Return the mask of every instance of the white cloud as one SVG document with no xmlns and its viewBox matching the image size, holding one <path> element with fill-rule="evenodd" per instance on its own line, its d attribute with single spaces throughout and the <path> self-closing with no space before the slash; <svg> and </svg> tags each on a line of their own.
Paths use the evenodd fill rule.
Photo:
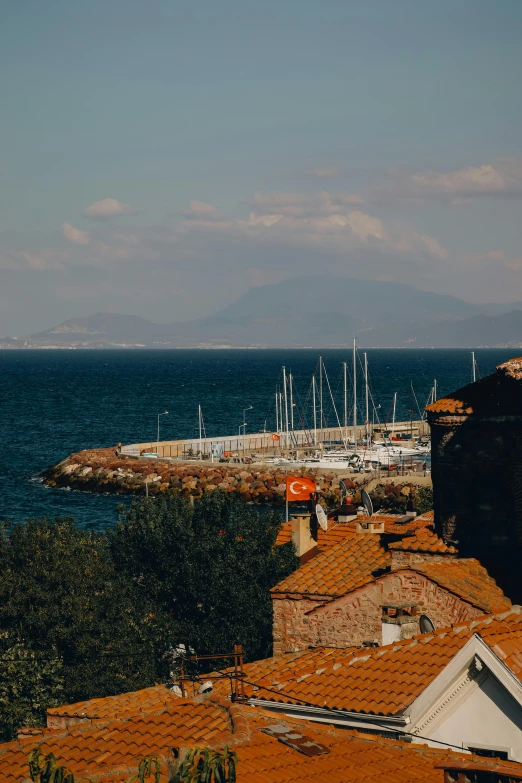
<svg viewBox="0 0 522 783">
<path fill-rule="evenodd" d="M 448 258 L 448 252 L 432 237 L 417 233 L 407 226 L 395 223 L 385 224 L 378 218 L 358 210 L 350 209 L 354 197 L 343 195 L 322 192 L 310 199 L 299 194 L 258 194 L 253 197 L 251 211 L 247 219 L 225 218 L 211 222 L 204 218 L 187 220 L 182 229 L 193 238 L 198 230 L 216 233 L 231 240 L 240 236 L 253 245 L 271 244 L 286 247 L 303 247 L 340 253 L 347 253 L 366 248 L 380 252 L 396 254 L 420 255 L 441 259 Z"/>
<path fill-rule="evenodd" d="M 388 200 L 399 199 L 414 200 L 437 199 L 456 204 L 463 204 L 482 197 L 522 197 L 522 160 L 502 160 L 491 163 L 443 172 L 431 170 L 410 174 L 400 171 L 390 171 L 388 182 L 378 187 L 374 193 L 375 200 Z"/>
<path fill-rule="evenodd" d="M 106 220 L 112 217 L 123 215 L 134 215 L 139 214 L 139 210 L 127 204 L 112 198 L 108 198 L 95 202 L 87 207 L 84 213 L 88 218 L 96 220 Z"/>
<path fill-rule="evenodd" d="M 522 258 L 513 258 L 504 251 L 500 250 L 492 250 L 484 253 L 465 255 L 460 256 L 461 260 L 466 263 L 491 262 L 497 262 L 494 264 L 498 267 L 499 263 L 509 269 L 515 271 L 522 269 Z"/>
<path fill-rule="evenodd" d="M 183 215 L 187 220 L 196 219 L 214 220 L 217 215 L 217 211 L 215 207 L 207 203 L 192 200 L 187 210 L 183 212 Z"/>
<path fill-rule="evenodd" d="M 330 166 L 321 166 L 313 168 L 304 170 L 303 173 L 306 176 L 313 178 L 328 178 L 335 177 L 339 173 L 337 168 Z"/>
<path fill-rule="evenodd" d="M 58 251 L 50 249 L 40 249 L 31 251 L 15 250 L 0 250 L 0 269 L 7 270 L 23 270 L 28 269 L 44 271 L 57 270 L 63 270 L 65 267 L 61 259 L 62 254 Z"/>
<path fill-rule="evenodd" d="M 88 232 L 78 229 L 74 227 L 68 222 L 64 222 L 61 227 L 62 232 L 65 238 L 72 243 L 78 245 L 89 245 L 90 241 L 90 236 Z"/>
</svg>

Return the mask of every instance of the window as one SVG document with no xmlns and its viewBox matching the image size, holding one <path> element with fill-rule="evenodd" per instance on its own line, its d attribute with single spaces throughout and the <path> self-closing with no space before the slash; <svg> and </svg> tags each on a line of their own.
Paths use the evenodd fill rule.
<svg viewBox="0 0 522 783">
<path fill-rule="evenodd" d="M 479 756 L 491 758 L 497 758 L 503 760 L 509 760 L 508 752 L 507 751 L 491 749 L 487 748 L 477 748 L 468 746 L 468 750 L 473 753 Z"/>
</svg>

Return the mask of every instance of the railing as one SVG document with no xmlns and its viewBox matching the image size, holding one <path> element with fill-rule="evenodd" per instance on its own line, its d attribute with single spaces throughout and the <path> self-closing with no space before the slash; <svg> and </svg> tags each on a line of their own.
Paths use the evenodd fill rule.
<svg viewBox="0 0 522 783">
<path fill-rule="evenodd" d="M 354 427 L 317 429 L 317 441 L 314 443 L 314 432 L 306 430 L 276 433 L 267 432 L 233 436 L 225 436 L 213 438 L 194 438 L 182 440 L 138 443 L 122 446 L 121 454 L 137 457 L 147 452 L 156 454 L 161 458 L 181 459 L 201 456 L 205 458 L 218 457 L 225 453 L 237 453 L 241 454 L 266 452 L 276 454 L 291 450 L 314 449 L 324 443 L 354 441 Z M 428 433 L 428 426 L 425 421 L 414 421 L 412 422 L 397 422 L 394 429 L 395 433 L 412 432 L 418 436 Z M 363 425 L 357 428 L 357 440 L 360 441 L 365 437 L 366 429 Z"/>
</svg>

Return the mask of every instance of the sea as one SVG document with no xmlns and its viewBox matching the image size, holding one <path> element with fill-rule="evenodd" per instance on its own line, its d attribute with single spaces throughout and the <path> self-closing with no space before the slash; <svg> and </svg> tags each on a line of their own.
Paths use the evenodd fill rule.
<svg viewBox="0 0 522 783">
<path fill-rule="evenodd" d="M 0 352 L 0 518 L 18 523 L 33 517 L 73 517 L 78 526 L 98 531 L 115 525 L 120 503 L 130 503 L 132 498 L 50 488 L 41 481 L 41 471 L 78 450 L 157 439 L 158 413 L 169 412 L 160 417 L 160 440 L 169 440 L 198 436 L 198 405 L 202 408 L 206 436 L 236 435 L 246 421 L 246 432 L 276 430 L 276 392 L 282 390 L 282 366 L 292 375 L 295 429 L 313 426 L 311 379 L 314 372 L 319 386 L 319 355 L 323 362 L 323 411 L 325 426 L 334 426 L 344 418 L 343 363 L 347 363 L 350 410 L 352 405 L 353 361 L 351 350 L 242 350 L 6 350 Z M 391 422 L 393 398 L 397 393 L 396 421 L 418 418 L 428 400 L 435 380 L 439 397 L 469 383 L 472 378 L 472 356 L 468 350 L 406 349 L 372 349 L 367 351 L 371 419 L 375 424 Z M 483 349 L 475 351 L 477 378 L 493 372 L 496 365 L 516 355 L 516 349 Z M 357 357 L 359 420 L 364 421 L 364 356 L 361 350 Z"/>
</svg>

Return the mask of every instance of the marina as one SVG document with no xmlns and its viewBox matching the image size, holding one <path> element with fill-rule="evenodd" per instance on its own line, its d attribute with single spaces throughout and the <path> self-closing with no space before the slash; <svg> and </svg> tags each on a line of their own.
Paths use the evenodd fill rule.
<svg viewBox="0 0 522 783">
<path fill-rule="evenodd" d="M 286 471 L 281 452 L 287 455 L 284 426 L 280 442 L 268 440 L 276 431 L 275 402 L 276 382 L 282 392 L 282 365 L 291 373 L 293 400 L 307 416 L 304 429 L 294 408 L 294 434 L 300 455 L 315 461 L 314 452 L 345 452 L 344 439 L 353 444 L 353 408 L 350 394 L 348 402 L 348 426 L 344 433 L 343 361 L 347 359 L 348 388 L 352 388 L 350 351 L 332 350 L 203 351 L 115 351 L 108 356 L 107 351 L 52 351 L 0 352 L 3 415 L 1 425 L 5 457 L 0 466 L 0 517 L 20 523 L 37 512 L 50 518 L 72 516 L 81 527 L 100 531 L 114 524 L 124 497 L 145 494 L 144 475 L 166 473 L 160 481 L 151 480 L 149 491 L 169 482 L 204 483 L 228 483 L 233 474 L 235 491 L 244 485 L 235 476 Z M 374 446 L 385 438 L 379 430 L 392 432 L 394 406 L 396 412 L 395 437 L 404 449 L 410 428 L 410 379 L 422 409 L 437 378 L 437 398 L 472 381 L 469 350 L 368 350 L 370 386 L 379 416 L 372 424 Z M 430 481 L 430 456 L 415 456 L 394 467 L 372 466 L 367 458 L 360 477 L 372 481 L 380 475 L 383 481 Z M 141 445 L 155 454 L 158 443 L 158 414 L 170 411 L 160 418 L 159 443 L 173 460 L 122 458 L 120 462 L 115 455 L 117 443 Z M 289 464 L 289 471 L 353 476 L 357 483 L 360 473 L 339 463 L 310 461 L 306 467 Z M 512 350 L 479 350 L 474 353 L 482 376 L 512 355 Z M 318 353 L 323 357 L 341 423 L 339 428 L 323 376 L 323 433 L 320 428 Z M 358 451 L 362 457 L 365 434 L 365 397 L 363 368 L 358 369 Z M 52 486 L 42 475 L 60 464 L 69 467 L 79 465 Z M 223 439 L 223 451 L 236 452 L 236 457 L 211 457 L 210 443 Z M 314 442 L 311 378 L 316 375 L 317 447 Z M 204 460 L 195 458 L 199 447 L 198 405 L 204 414 L 202 434 Z M 413 413 L 413 433 L 425 431 L 425 423 Z M 251 485 L 262 480 L 254 476 L 248 486 L 256 503 L 258 488 Z M 207 480 L 196 475 L 202 470 L 216 476 Z M 107 455 L 107 465 L 97 459 L 100 451 Z M 247 426 L 245 435 L 243 410 L 252 406 L 246 413 Z M 115 472 L 112 478 L 103 478 L 103 471 Z M 192 456 L 181 454 L 192 446 Z M 259 453 L 261 464 L 250 455 Z"/>
<path fill-rule="evenodd" d="M 168 415 L 168 410 L 158 414 L 157 437 L 155 442 L 127 444 L 119 448 L 119 453 L 130 457 L 166 460 L 218 460 L 222 462 L 261 462 L 290 467 L 332 468 L 358 472 L 396 468 L 406 462 L 420 461 L 425 463 L 429 459 L 430 449 L 427 424 L 411 383 L 409 405 L 410 421 L 396 422 L 397 391 L 394 395 L 389 420 L 381 422 L 381 405 L 375 401 L 370 381 L 367 352 L 359 355 L 354 339 L 350 376 L 347 361 L 341 363 L 342 398 L 338 387 L 333 391 L 323 357 L 319 356 L 316 372 L 312 375 L 308 396 L 301 402 L 292 373 L 282 366 L 274 397 L 274 430 L 267 430 L 267 419 L 262 432 L 248 433 L 245 415 L 254 406 L 247 406 L 243 411 L 243 423 L 239 426 L 237 435 L 224 435 L 210 438 L 206 435 L 202 406 L 198 405 L 198 434 L 196 438 L 167 441 L 160 441 L 160 417 Z M 436 400 L 436 381 L 434 380 L 427 403 Z M 327 426 L 328 417 L 335 420 L 335 426 Z M 413 419 L 414 405 L 419 418 Z"/>
</svg>

